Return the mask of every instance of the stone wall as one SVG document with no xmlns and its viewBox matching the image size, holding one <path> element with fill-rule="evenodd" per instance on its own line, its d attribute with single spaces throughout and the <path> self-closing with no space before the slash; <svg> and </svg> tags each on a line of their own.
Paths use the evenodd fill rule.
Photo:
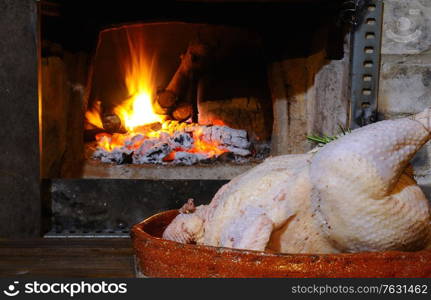
<svg viewBox="0 0 431 300">
<path fill-rule="evenodd" d="M 270 64 L 268 70 L 268 77 L 272 98 L 274 119 L 271 146 L 271 155 L 295 154 L 307 152 L 317 145 L 307 140 L 307 135 L 335 135 L 340 133 L 339 126 L 347 127 L 349 110 L 349 55 L 350 44 L 348 35 L 344 40 L 344 55 L 342 59 L 336 60 L 329 59 L 325 47 L 325 40 L 321 46 L 323 48 L 306 57 L 290 58 Z M 325 36 L 321 32 L 318 37 Z"/>
<path fill-rule="evenodd" d="M 382 43 L 382 59 L 378 107 L 380 119 L 398 118 L 418 112 L 431 105 L 431 0 L 384 0 L 384 13 Z M 413 160 L 413 164 L 416 178 L 429 198 L 431 200 L 431 144 L 429 143 L 419 152 Z"/>
</svg>

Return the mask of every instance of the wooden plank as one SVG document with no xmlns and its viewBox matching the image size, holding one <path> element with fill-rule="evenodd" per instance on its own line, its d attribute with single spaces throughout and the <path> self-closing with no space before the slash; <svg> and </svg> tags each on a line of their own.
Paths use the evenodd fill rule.
<svg viewBox="0 0 431 300">
<path fill-rule="evenodd" d="M 46 239 L 6 240 L 0 240 L 0 248 L 11 248 L 15 247 L 20 248 L 30 247 L 33 248 L 37 247 L 41 248 L 46 247 L 54 247 L 58 248 L 63 247 L 90 247 L 105 248 L 109 247 L 122 248 L 127 248 L 131 247 L 131 240 L 127 238 L 98 239 L 72 238 L 67 239 L 67 238 L 56 239 L 54 238 L 48 238 Z"/>
<path fill-rule="evenodd" d="M 134 277 L 134 270 L 133 249 L 130 239 L 125 238 L 121 239 L 48 239 L 5 241 L 0 241 L 0 277 L 33 277 L 37 276 L 63 278 L 79 277 L 90 278 L 119 278 Z"/>
<path fill-rule="evenodd" d="M 133 278 L 134 274 L 130 272 L 126 272 L 122 270 L 102 269 L 98 269 L 91 272 L 79 270 L 67 270 L 67 273 L 63 270 L 50 270 L 46 271 L 30 270 L 9 270 L 5 271 L 0 269 L 0 277 L 27 278 L 43 277 L 46 278 Z"/>
<path fill-rule="evenodd" d="M 102 253 L 105 255 L 114 255 L 116 256 L 121 255 L 125 255 L 127 256 L 131 254 L 131 249 L 125 248 L 104 248 L 106 249 L 98 248 L 48 248 L 19 248 L 19 252 L 15 252 L 17 248 L 0 248 L 0 256 L 8 256 L 6 255 L 21 257 L 21 256 L 38 255 L 54 256 L 55 257 L 67 255 L 76 256 L 97 256 Z"/>
<path fill-rule="evenodd" d="M 40 235 L 41 227 L 41 206 L 39 182 L 40 178 L 39 170 L 38 115 L 38 81 L 36 31 L 36 22 L 37 18 L 36 1 L 32 0 L 14 1 L 0 0 L 0 47 L 1 51 L 0 60 L 0 80 L 1 84 L 0 95 L 0 118 L 2 122 L 0 129 L 2 152 L 0 159 L 0 184 L 1 188 L 0 199 L 2 206 L 0 210 L 0 238 L 21 238 L 36 237 Z"/>
</svg>

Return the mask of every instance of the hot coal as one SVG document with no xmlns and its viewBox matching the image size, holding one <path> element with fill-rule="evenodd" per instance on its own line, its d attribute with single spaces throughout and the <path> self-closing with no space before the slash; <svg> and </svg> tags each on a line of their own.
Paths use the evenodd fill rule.
<svg viewBox="0 0 431 300">
<path fill-rule="evenodd" d="M 209 126 L 168 121 L 164 123 L 162 128 L 156 131 L 130 134 L 113 134 L 115 135 L 104 134 L 98 137 L 98 145 L 93 157 L 104 162 L 123 164 L 133 163 L 134 164 L 169 164 L 192 165 L 199 162 L 206 163 L 212 162 L 221 156 L 221 160 L 225 161 L 229 157 L 232 162 L 247 162 L 251 153 L 250 149 L 251 145 L 248 139 L 247 132 L 243 130 L 239 130 L 223 126 Z"/>
</svg>

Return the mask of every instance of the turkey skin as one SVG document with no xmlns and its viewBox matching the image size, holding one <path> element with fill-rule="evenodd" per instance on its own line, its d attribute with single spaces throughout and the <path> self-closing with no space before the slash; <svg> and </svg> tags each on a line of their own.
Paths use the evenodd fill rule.
<svg viewBox="0 0 431 300">
<path fill-rule="evenodd" d="M 213 246 L 262 251 L 266 250 L 287 253 L 329 253 L 394 250 L 414 251 L 429 247 L 431 243 L 431 222 L 429 202 L 414 179 L 409 162 L 414 155 L 431 137 L 431 109 L 426 110 L 409 118 L 381 121 L 355 130 L 324 146 L 314 153 L 278 156 L 267 159 L 262 164 L 235 178 L 221 188 L 208 205 L 203 205 L 181 212 L 164 231 L 163 238 L 183 243 L 194 243 Z"/>
</svg>

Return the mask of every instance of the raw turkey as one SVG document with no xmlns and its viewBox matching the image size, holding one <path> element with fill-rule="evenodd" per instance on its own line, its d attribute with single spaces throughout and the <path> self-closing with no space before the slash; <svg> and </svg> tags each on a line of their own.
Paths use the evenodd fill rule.
<svg viewBox="0 0 431 300">
<path fill-rule="evenodd" d="M 261 251 L 268 250 L 287 253 L 328 253 L 397 250 L 412 251 L 431 247 L 431 222 L 429 202 L 413 178 L 413 173 L 409 162 L 413 156 L 431 137 L 431 108 L 409 118 L 382 121 L 355 130 L 326 145 L 316 152 L 300 155 L 287 155 L 270 158 L 255 168 L 237 177 L 221 188 L 209 204 L 196 207 L 189 203 L 164 231 L 163 237 L 173 241 Z"/>
</svg>

